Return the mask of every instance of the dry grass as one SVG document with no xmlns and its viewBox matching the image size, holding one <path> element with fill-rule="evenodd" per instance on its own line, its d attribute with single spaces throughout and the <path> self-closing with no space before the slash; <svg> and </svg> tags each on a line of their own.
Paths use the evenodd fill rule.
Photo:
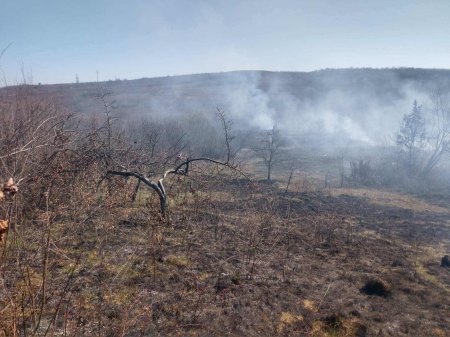
<svg viewBox="0 0 450 337">
<path fill-rule="evenodd" d="M 414 197 L 410 195 L 392 192 L 389 192 L 372 189 L 367 189 L 339 188 L 341 189 L 333 188 L 326 191 L 328 191 L 333 196 L 346 195 L 365 198 L 369 201 L 375 204 L 388 207 L 394 207 L 411 210 L 418 212 L 430 212 L 444 214 L 450 214 L 450 209 L 434 205 Z"/>
<path fill-rule="evenodd" d="M 169 264 L 179 267 L 186 267 L 192 264 L 186 256 L 172 255 L 170 255 L 166 257 L 165 261 Z"/>
<path fill-rule="evenodd" d="M 71 226 L 72 217 L 60 217 L 52 229 L 49 275 L 49 291 L 60 295 L 64 278 L 75 273 L 58 325 L 63 327 L 65 318 L 70 335 L 92 335 L 161 336 L 275 336 L 359 336 L 375 334 L 382 330 L 385 335 L 405 336 L 407 329 L 423 336 L 432 329 L 438 333 L 442 327 L 435 317 L 441 317 L 448 302 L 443 296 L 449 293 L 439 285 L 446 281 L 434 270 L 428 270 L 428 264 L 444 251 L 446 246 L 439 246 L 439 251 L 429 252 L 395 232 L 389 237 L 382 229 L 388 218 L 378 216 L 386 209 L 382 204 L 374 203 L 360 211 L 368 198 L 341 198 L 316 192 L 285 194 L 282 186 L 262 184 L 247 195 L 247 187 L 225 182 L 193 194 L 187 189 L 172 189 L 171 223 L 167 224 L 158 216 L 158 205 L 154 193 L 143 188 L 136 203 L 114 203 L 93 213 L 89 220 L 79 226 Z M 23 292 L 38 292 L 42 282 L 40 265 L 31 260 L 29 280 L 19 280 L 11 290 L 16 292 L 14 299 L 19 303 Z M 393 298 L 374 298 L 359 292 L 366 280 L 380 276 L 391 284 Z M 36 254 L 42 258 L 40 240 L 32 247 L 28 245 L 20 246 L 23 254 Z M 38 222 L 23 235 L 25 242 L 42 231 L 42 222 Z M 408 214 L 391 206 L 390 211 L 398 215 L 398 222 L 408 221 Z M 44 319 L 48 320 L 54 309 L 54 299 L 44 311 Z M 431 213 L 410 224 L 411 228 L 434 217 Z M 0 323 L 12 321 L 12 307 L 7 307 L 8 315 L 0 318 Z M 403 259 L 404 265 L 392 267 L 392 260 L 400 255 Z M 29 323 L 34 309 L 24 308 L 23 314 Z M 15 271 L 15 259 L 13 255 L 9 262 L 10 273 Z M 414 263 L 418 258 L 424 268 L 418 268 Z M 82 255 L 79 263 L 73 261 L 81 251 Z M 416 317 L 412 323 L 404 317 Z M 385 326 L 396 327 L 389 332 Z M 54 332 L 62 331 L 55 325 Z M 433 306 L 437 301 L 442 306 Z"/>
<path fill-rule="evenodd" d="M 434 265 L 437 263 L 434 261 L 439 261 L 445 253 L 445 249 L 440 244 L 435 246 L 426 246 L 421 248 L 421 252 L 417 256 L 416 260 L 414 264 L 415 269 L 415 273 L 422 279 L 443 290 L 450 294 L 450 289 L 449 284 L 445 283 L 445 281 L 436 276 L 432 274 L 427 266 L 430 265 Z"/>
<path fill-rule="evenodd" d="M 358 319 L 354 318 L 331 317 L 324 320 L 318 320 L 314 322 L 312 327 L 311 336 L 316 337 L 358 337 L 365 334 L 365 328 L 363 327 Z"/>
<path fill-rule="evenodd" d="M 289 312 L 282 312 L 280 316 L 278 325 L 277 325 L 276 329 L 278 333 L 282 333 L 286 328 L 298 322 L 303 322 L 305 318 L 301 315 L 295 315 Z"/>
</svg>

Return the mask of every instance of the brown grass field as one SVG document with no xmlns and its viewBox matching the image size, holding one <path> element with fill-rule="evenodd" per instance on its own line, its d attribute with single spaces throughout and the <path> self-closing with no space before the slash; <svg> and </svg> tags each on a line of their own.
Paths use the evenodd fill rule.
<svg viewBox="0 0 450 337">
<path fill-rule="evenodd" d="M 76 202 L 54 216 L 49 211 L 40 213 L 35 222 L 18 227 L 2 249 L 4 270 L 15 284 L 6 295 L 0 296 L 0 336 L 9 336 L 13 322 L 31 325 L 40 320 L 36 335 L 43 335 L 48 327 L 51 336 L 437 336 L 447 336 L 450 329 L 450 274 L 448 269 L 440 267 L 440 258 L 450 251 L 450 209 L 410 195 L 371 189 L 306 187 L 299 179 L 286 193 L 282 183 L 249 182 L 235 177 L 209 178 L 194 175 L 191 186 L 184 180 L 171 185 L 171 220 L 168 224 L 159 217 L 156 197 L 143 187 L 135 203 L 123 202 L 123 196 L 91 196 L 93 204 L 100 197 L 104 206 L 93 207 L 88 214 L 79 211 Z M 18 255 L 39 256 L 45 242 L 39 233 L 47 222 L 50 231 L 46 267 L 47 273 L 43 274 L 39 258 L 17 267 Z M 369 295 L 362 290 L 370 280 L 382 286 L 382 291 Z M 30 302 L 41 293 L 44 282 L 47 300 L 43 308 Z"/>
</svg>

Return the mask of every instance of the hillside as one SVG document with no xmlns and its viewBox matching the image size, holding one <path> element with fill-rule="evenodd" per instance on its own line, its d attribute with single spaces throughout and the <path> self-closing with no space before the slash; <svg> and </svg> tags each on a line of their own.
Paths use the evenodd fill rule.
<svg viewBox="0 0 450 337">
<path fill-rule="evenodd" d="M 318 129 L 329 134 L 345 135 L 351 139 L 374 143 L 382 142 L 389 138 L 397 127 L 402 115 L 410 110 L 413 101 L 417 99 L 427 110 L 431 108 L 430 96 L 436 89 L 444 93 L 450 92 L 450 70 L 442 70 L 402 68 L 398 69 L 331 69 L 309 72 L 237 71 L 233 72 L 176 76 L 90 83 L 43 85 L 33 86 L 34 93 L 55 97 L 68 109 L 77 113 L 86 113 L 94 111 L 102 111 L 102 104 L 94 98 L 100 93 L 100 86 L 112 94 L 109 98 L 116 114 L 130 118 L 140 117 L 183 116 L 192 113 L 213 114 L 217 105 L 224 109 L 243 126 L 268 128 L 275 122 L 292 132 L 303 132 Z"/>
<path fill-rule="evenodd" d="M 405 156 L 406 151 L 359 146 L 397 127 L 404 111 L 410 111 L 410 100 L 438 88 L 447 92 L 449 71 L 401 69 L 395 70 L 360 70 L 327 70 L 310 73 L 238 72 L 97 83 L 25 86 L 0 90 L 0 179 L 0 222 L 0 336 L 310 336 L 314 337 L 421 336 L 445 337 L 450 328 L 450 206 L 450 193 L 446 147 L 436 148 L 443 153 L 441 163 L 421 177 Z M 284 142 L 285 129 L 294 133 L 313 132 L 330 147 L 343 137 L 327 138 L 325 134 L 339 136 L 344 131 L 357 141 L 341 152 L 321 151 L 307 143 Z M 228 111 L 211 123 L 190 114 L 198 112 L 212 117 L 217 103 Z M 269 132 L 239 132 L 247 126 L 264 128 L 276 120 L 284 130 L 274 128 Z M 143 115 L 162 120 L 127 124 L 123 122 Z M 111 93 L 103 101 L 96 98 L 103 90 Z M 445 146 L 450 143 L 450 131 L 442 137 Z M 85 115 L 91 124 L 80 123 L 79 115 Z M 103 116 L 105 102 L 113 107 Z M 268 164 L 267 153 L 276 159 Z"/>
</svg>

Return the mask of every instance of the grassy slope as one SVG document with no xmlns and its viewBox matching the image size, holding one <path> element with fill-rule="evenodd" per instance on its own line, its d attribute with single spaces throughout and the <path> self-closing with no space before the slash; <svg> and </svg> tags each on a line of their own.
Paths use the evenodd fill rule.
<svg viewBox="0 0 450 337">
<path fill-rule="evenodd" d="M 449 210 L 409 196 L 372 190 L 336 189 L 304 192 L 297 184 L 286 194 L 274 185 L 240 182 L 226 179 L 201 181 L 194 182 L 194 193 L 183 183 L 178 187 L 172 185 L 172 220 L 170 225 L 161 222 L 156 212 L 156 198 L 145 190 L 141 191 L 136 204 L 124 204 L 121 197 L 105 200 L 109 208 L 100 208 L 76 226 L 67 226 L 67 219 L 52 223 L 52 239 L 56 245 L 50 256 L 51 286 L 57 290 L 75 267 L 70 294 L 70 302 L 65 311 L 66 329 L 78 335 L 85 334 L 115 335 L 124 332 L 126 336 L 208 335 L 263 336 L 285 335 L 344 336 L 382 335 L 387 336 L 444 336 L 450 327 L 448 312 L 450 308 L 450 273 L 439 266 L 440 257 L 450 250 Z M 379 279 L 387 285 L 391 293 L 387 298 L 365 295 L 359 291 L 369 279 Z M 40 270 L 30 268 L 30 287 L 40 287 Z M 82 257 L 77 265 L 74 261 L 80 252 Z M 51 312 L 43 316 L 48 320 Z"/>
</svg>

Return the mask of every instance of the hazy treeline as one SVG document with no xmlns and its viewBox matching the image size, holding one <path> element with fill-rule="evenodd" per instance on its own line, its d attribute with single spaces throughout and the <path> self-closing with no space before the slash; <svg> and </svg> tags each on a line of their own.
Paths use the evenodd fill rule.
<svg viewBox="0 0 450 337">
<path fill-rule="evenodd" d="M 200 113 L 214 120 L 215 106 L 220 106 L 235 120 L 237 129 L 252 127 L 268 129 L 275 123 L 290 133 L 310 132 L 317 130 L 341 141 L 343 138 L 375 145 L 392 142 L 392 134 L 397 130 L 399 121 L 415 99 L 427 108 L 430 106 L 429 97 L 431 93 L 438 89 L 444 92 L 450 91 L 449 70 L 404 69 L 360 69 L 324 70 L 312 72 L 272 72 L 250 71 L 179 76 L 150 79 L 110 81 L 103 84 L 111 93 L 111 101 L 117 112 L 128 118 L 143 117 L 158 118 L 172 116 L 177 117 Z M 100 106 L 96 101 L 91 99 L 98 86 L 98 83 L 75 83 L 74 84 L 35 86 L 34 92 L 39 95 L 50 95 L 76 113 L 88 113 L 99 110 Z"/>
<path fill-rule="evenodd" d="M 120 134 L 129 135 L 131 143 L 153 142 L 153 151 L 164 145 L 174 148 L 174 141 L 178 152 L 193 155 L 220 156 L 224 152 L 220 126 L 216 117 L 217 109 L 222 109 L 233 122 L 237 148 L 257 149 L 259 144 L 264 141 L 264 133 L 276 126 L 280 131 L 283 147 L 317 151 L 344 161 L 343 169 L 351 176 L 351 162 L 369 161 L 372 169 L 376 166 L 387 172 L 408 171 L 407 177 L 416 176 L 421 171 L 429 171 L 446 162 L 446 145 L 441 143 L 435 159 L 427 157 L 436 149 L 436 137 L 443 136 L 441 142 L 445 140 L 447 131 L 442 129 L 442 125 L 447 125 L 447 94 L 450 90 L 449 70 L 401 69 L 360 69 L 324 70 L 306 73 L 262 72 L 255 71 L 192 75 L 150 79 L 52 85 L 30 85 L 23 87 L 11 87 L 0 89 L 0 94 L 3 98 L 14 97 L 16 90 L 26 90 L 29 99 L 46 100 L 50 98 L 54 104 L 72 113 L 74 121 L 84 128 L 97 123 L 105 117 L 105 103 L 116 128 L 121 128 Z M 404 148 L 406 143 L 398 144 L 398 138 L 405 116 L 411 113 L 414 101 L 419 107 L 425 130 L 421 144 L 414 144 L 414 150 Z M 376 178 L 368 180 L 388 185 L 398 182 L 398 178 L 380 179 L 387 174 L 378 173 Z M 411 169 L 411 160 L 404 157 L 404 151 L 414 153 L 416 169 Z M 410 162 L 407 169 L 402 161 Z M 284 161 L 289 161 L 286 156 L 282 156 Z"/>
</svg>

